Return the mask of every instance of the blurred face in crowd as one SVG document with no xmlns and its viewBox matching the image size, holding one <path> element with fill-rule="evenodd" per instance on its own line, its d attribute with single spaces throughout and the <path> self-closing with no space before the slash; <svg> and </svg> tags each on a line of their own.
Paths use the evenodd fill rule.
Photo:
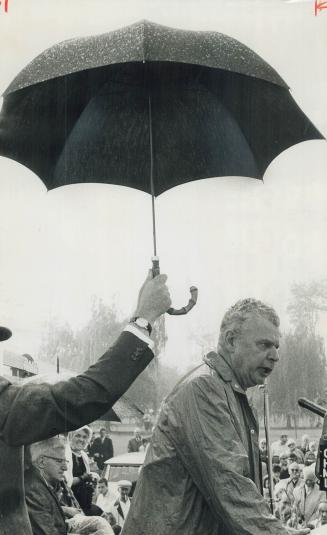
<svg viewBox="0 0 327 535">
<path fill-rule="evenodd" d="M 289 451 L 292 452 L 295 450 L 296 446 L 295 442 L 290 442 L 288 445 Z"/>
<path fill-rule="evenodd" d="M 135 437 L 135 438 L 139 439 L 141 438 L 141 434 L 140 429 L 135 429 L 134 433 Z"/>
<path fill-rule="evenodd" d="M 101 482 L 99 482 L 98 485 L 98 490 L 100 494 L 106 495 L 107 491 L 108 491 L 108 487 L 105 483 Z"/>
<path fill-rule="evenodd" d="M 316 458 L 314 453 L 310 452 L 309 453 L 305 462 L 306 465 L 308 466 L 315 462 Z"/>
<path fill-rule="evenodd" d="M 300 476 L 300 470 L 299 466 L 290 465 L 289 469 L 290 477 L 293 482 L 297 482 L 299 480 Z"/>
<path fill-rule="evenodd" d="M 281 445 L 285 445 L 287 442 L 288 436 L 286 435 L 281 435 L 280 438 L 280 443 Z"/>
<path fill-rule="evenodd" d="M 74 434 L 71 440 L 71 447 L 73 451 L 80 451 L 85 449 L 88 443 L 89 439 L 89 435 L 86 430 L 79 430 L 74 433 Z"/>
<path fill-rule="evenodd" d="M 284 468 L 286 468 L 288 465 L 288 457 L 285 455 L 281 455 L 280 458 L 280 465 Z"/>
<path fill-rule="evenodd" d="M 308 474 L 304 479 L 304 481 L 308 488 L 310 489 L 314 488 L 316 480 L 316 478 L 314 474 Z"/>
<path fill-rule="evenodd" d="M 266 450 L 266 441 L 265 439 L 261 439 L 260 442 L 260 448 L 262 451 Z"/>
<path fill-rule="evenodd" d="M 311 442 L 313 443 L 310 443 L 309 448 L 311 452 L 315 453 L 317 449 L 317 446 L 315 442 Z"/>
<path fill-rule="evenodd" d="M 105 438 L 105 437 L 107 433 L 106 434 L 106 429 L 102 428 L 100 431 L 100 436 L 101 438 Z"/>
<path fill-rule="evenodd" d="M 65 457 L 65 447 L 61 448 L 56 448 L 55 452 L 50 451 L 41 455 L 38 461 L 38 466 L 42 471 L 46 479 L 52 483 L 63 480 L 64 476 L 64 472 L 68 469 L 67 461 Z"/>
<path fill-rule="evenodd" d="M 129 496 L 130 491 L 130 487 L 128 486 L 121 486 L 123 487 L 119 487 L 119 489 L 120 499 L 124 502 L 126 502 Z"/>
<path fill-rule="evenodd" d="M 273 477 L 275 481 L 275 483 L 278 483 L 280 480 L 280 472 L 274 472 L 273 475 Z"/>
<path fill-rule="evenodd" d="M 279 360 L 278 353 L 280 334 L 278 328 L 266 319 L 254 314 L 252 314 L 243 324 L 240 334 L 236 334 L 231 330 L 226 332 L 226 339 L 234 372 L 239 381 L 241 386 L 245 389 L 258 384 L 263 384 L 265 380 L 272 373 L 275 363 Z"/>
<path fill-rule="evenodd" d="M 327 502 L 324 502 L 320 504 L 319 509 L 319 514 L 322 526 L 327 524 Z"/>
</svg>

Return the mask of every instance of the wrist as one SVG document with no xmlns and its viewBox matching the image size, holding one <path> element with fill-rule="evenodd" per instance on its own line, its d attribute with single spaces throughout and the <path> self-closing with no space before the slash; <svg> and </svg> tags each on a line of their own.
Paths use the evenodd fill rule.
<svg viewBox="0 0 327 535">
<path fill-rule="evenodd" d="M 135 315 L 130 319 L 130 323 L 139 329 L 143 332 L 150 336 L 152 331 L 152 324 L 147 317 L 139 315 Z"/>
</svg>

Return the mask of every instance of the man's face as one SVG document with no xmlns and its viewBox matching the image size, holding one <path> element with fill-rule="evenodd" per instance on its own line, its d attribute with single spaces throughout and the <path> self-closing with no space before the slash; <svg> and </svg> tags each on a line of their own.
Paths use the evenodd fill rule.
<svg viewBox="0 0 327 535">
<path fill-rule="evenodd" d="M 296 446 L 297 445 L 293 442 L 292 442 L 288 444 L 289 452 L 293 452 L 295 450 Z"/>
<path fill-rule="evenodd" d="M 290 479 L 295 482 L 297 482 L 299 480 L 300 476 L 300 469 L 298 468 L 291 468 L 289 469 L 290 475 Z"/>
<path fill-rule="evenodd" d="M 100 431 L 100 437 L 103 438 L 106 436 L 106 430 L 102 429 Z"/>
<path fill-rule="evenodd" d="M 265 380 L 272 372 L 275 364 L 279 359 L 278 352 L 280 336 L 279 329 L 269 321 L 259 316 L 254 315 L 243 323 L 241 333 L 235 336 L 233 343 L 233 349 L 231 353 L 231 359 L 234 371 L 242 387 L 247 388 L 259 384 L 263 384 Z"/>
<path fill-rule="evenodd" d="M 280 458 L 280 462 L 281 466 L 286 467 L 287 467 L 288 463 L 288 457 L 286 456 L 281 456 Z"/>
<path fill-rule="evenodd" d="M 98 485 L 98 489 L 99 493 L 104 494 L 102 495 L 106 495 L 108 488 L 105 484 L 106 483 L 99 483 Z"/>
<path fill-rule="evenodd" d="M 322 526 L 323 525 L 327 524 L 327 504 L 324 503 L 319 506 L 319 511 L 321 522 Z"/>
<path fill-rule="evenodd" d="M 281 435 L 280 438 L 280 443 L 281 445 L 285 445 L 287 442 L 288 436 L 286 435 Z"/>
<path fill-rule="evenodd" d="M 312 474 L 311 474 L 307 476 L 304 481 L 308 488 L 314 488 L 314 487 L 316 480 L 315 476 Z"/>
<path fill-rule="evenodd" d="M 127 487 L 119 487 L 119 491 L 121 500 L 125 502 L 125 500 L 126 502 L 129 495 L 130 489 L 130 487 L 125 486 Z"/>
<path fill-rule="evenodd" d="M 43 454 L 41 459 L 42 465 L 42 469 L 46 478 L 52 482 L 61 481 L 64 477 L 64 472 L 68 469 L 67 461 L 65 457 L 65 450 L 64 448 L 60 449 L 57 449 L 55 453 Z"/>
<path fill-rule="evenodd" d="M 275 472 L 273 475 L 273 477 L 275 481 L 275 483 L 278 483 L 280 480 L 280 474 L 279 472 Z"/>
</svg>

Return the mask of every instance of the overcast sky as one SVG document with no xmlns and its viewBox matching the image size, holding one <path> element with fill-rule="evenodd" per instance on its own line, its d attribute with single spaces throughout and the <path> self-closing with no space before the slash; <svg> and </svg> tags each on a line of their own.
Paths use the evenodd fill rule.
<svg viewBox="0 0 327 535">
<path fill-rule="evenodd" d="M 269 167 L 262 182 L 246 178 L 220 178 L 201 181 L 174 188 L 157 199 L 158 245 L 162 271 L 167 273 L 174 305 L 178 307 L 187 303 L 189 286 L 193 284 L 199 287 L 199 302 L 189 315 L 181 318 L 167 318 L 168 343 L 165 357 L 168 363 L 183 367 L 200 359 L 201 354 L 189 337 L 217 332 L 222 313 L 238 298 L 251 296 L 263 299 L 275 306 L 287 328 L 286 309 L 291 283 L 326 278 L 327 192 L 327 145 L 325 141 L 310 141 L 293 147 L 280 155 Z M 149 196 L 141 192 L 109 185 L 76 185 L 47 192 L 42 182 L 32 172 L 15 162 L 0 157 L 0 323 L 12 328 L 14 336 L 1 347 L 36 355 L 41 338 L 44 323 L 54 317 L 78 329 L 89 318 L 91 297 L 96 294 L 107 303 L 115 302 L 122 317 L 132 313 L 138 289 L 149 266 L 152 253 L 151 205 Z M 78 0 L 9 0 L 8 14 L 0 4 L 0 93 L 4 91 L 16 74 L 39 53 L 56 42 L 73 37 L 110 31 L 145 18 L 165 25 L 194 30 L 215 30 L 230 35 L 250 47 L 272 65 L 289 85 L 298 104 L 322 133 L 327 135 L 327 80 L 326 61 L 327 39 L 327 10 L 314 17 L 314 1 L 288 2 L 281 0 L 150 0 L 146 1 Z M 321 318 L 321 332 L 327 337 L 327 319 Z"/>
</svg>

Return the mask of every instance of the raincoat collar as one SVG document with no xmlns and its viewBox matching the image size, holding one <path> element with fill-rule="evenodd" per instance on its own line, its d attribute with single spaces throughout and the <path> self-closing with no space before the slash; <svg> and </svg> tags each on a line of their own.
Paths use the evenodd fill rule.
<svg viewBox="0 0 327 535">
<path fill-rule="evenodd" d="M 240 386 L 230 365 L 227 358 L 221 351 L 217 354 L 216 352 L 212 351 L 202 358 L 204 361 L 210 368 L 215 370 L 222 379 L 226 382 L 230 382 L 233 390 L 238 393 L 246 395 L 245 390 Z"/>
</svg>

